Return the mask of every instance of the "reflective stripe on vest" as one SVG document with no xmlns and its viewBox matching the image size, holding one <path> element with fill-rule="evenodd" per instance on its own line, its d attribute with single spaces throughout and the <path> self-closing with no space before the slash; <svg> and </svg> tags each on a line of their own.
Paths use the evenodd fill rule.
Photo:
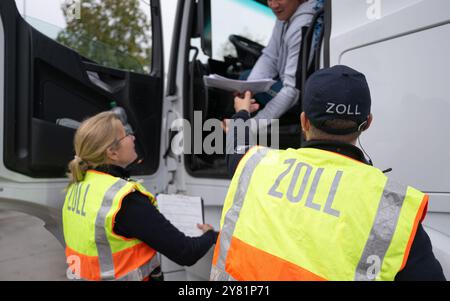
<svg viewBox="0 0 450 301">
<path fill-rule="evenodd" d="M 218 250 L 218 260 L 216 265 L 214 266 L 210 276 L 211 280 L 216 280 L 233 279 L 233 277 L 225 272 L 225 264 L 228 252 L 231 242 L 231 238 L 234 232 L 235 228 L 249 184 L 250 179 L 256 167 L 268 152 L 268 148 L 262 148 L 254 147 L 248 151 L 246 155 L 239 164 L 239 168 L 244 164 L 242 173 L 240 174 L 232 206 L 226 213 L 225 220 L 221 229 L 220 236 L 218 240 L 219 242 L 216 246 L 216 250 Z M 243 161 L 245 157 L 249 157 L 247 162 Z"/>
<path fill-rule="evenodd" d="M 212 265 L 211 273 L 210 276 L 210 280 L 213 281 L 236 281 L 234 278 L 222 269 L 220 269 L 216 266 Z"/>
<path fill-rule="evenodd" d="M 141 281 L 143 280 L 150 275 L 152 271 L 153 271 L 161 265 L 160 261 L 158 256 L 154 256 L 150 261 L 137 269 L 118 279 L 118 281 Z"/>
<path fill-rule="evenodd" d="M 377 213 L 367 241 L 365 245 L 364 250 L 357 267 L 354 280 L 359 281 L 369 281 L 375 279 L 369 279 L 367 271 L 369 270 L 371 261 L 371 256 L 376 260 L 380 259 L 380 264 L 383 260 L 392 240 L 403 203 L 405 199 L 407 187 L 396 183 L 388 179 L 385 189 L 382 194 Z"/>
<path fill-rule="evenodd" d="M 220 235 L 216 246 L 210 280 L 392 280 L 398 271 L 404 267 L 418 224 L 423 216 L 428 199 L 424 194 L 412 188 L 398 184 L 388 179 L 377 170 L 345 157 L 336 154 L 318 150 L 307 149 L 284 151 L 270 151 L 264 148 L 250 150 L 240 163 L 232 182 L 224 206 L 222 217 Z M 372 200 L 374 195 L 379 196 L 377 206 L 367 210 L 367 216 L 351 217 L 347 212 L 335 210 L 332 206 L 337 190 L 339 190 L 339 204 L 349 205 L 353 202 L 342 197 L 342 187 L 338 189 L 339 182 L 345 173 L 347 184 L 350 177 L 367 176 L 369 185 L 358 190 L 366 191 L 366 196 L 361 198 L 360 202 Z M 336 247 L 336 255 L 320 249 L 316 250 L 318 254 L 328 255 L 322 260 L 313 256 L 309 259 L 307 251 L 312 250 L 310 245 L 304 250 L 292 250 L 292 248 L 302 248 L 289 240 L 302 238 L 308 246 L 320 236 L 332 241 L 333 235 L 345 227 L 358 232 L 357 241 L 353 242 L 354 237 L 348 237 L 322 247 Z M 280 218 L 266 219 L 268 215 L 297 210 L 298 206 L 310 207 L 301 211 L 302 219 L 310 221 L 312 227 L 305 227 L 311 233 L 306 233 L 304 229 L 295 229 L 290 222 Z M 305 179 L 312 177 L 312 181 L 302 180 L 273 190 L 257 181 L 263 178 L 272 178 L 275 188 L 279 186 L 284 177 L 293 174 L 298 177 L 301 171 L 306 169 L 303 174 Z M 287 194 L 291 195 L 289 200 L 282 196 L 277 202 L 287 202 L 281 206 L 287 208 L 276 212 L 271 211 L 269 199 Z M 334 179 L 327 177 L 326 166 L 338 166 L 345 165 L 344 172 L 337 170 Z M 305 264 L 296 262 L 287 254 L 294 254 L 300 251 Z M 274 167 L 274 161 L 286 162 L 290 166 L 287 170 Z M 370 218 L 370 223 L 364 222 L 362 228 L 358 230 L 358 218 Z M 326 214 L 324 228 L 316 229 L 314 225 L 321 225 L 320 214 Z M 277 241 L 277 234 L 281 231 L 289 231 L 300 237 L 281 235 Z M 255 241 L 254 236 L 258 236 L 267 223 L 275 229 L 266 228 L 265 234 Z M 324 186 L 321 179 L 322 174 L 330 184 L 327 188 L 327 194 L 323 194 Z M 260 190 L 269 191 L 269 197 L 261 197 Z M 311 183 L 308 196 L 303 196 L 307 187 L 306 183 Z M 317 204 L 317 194 L 321 195 L 324 202 Z M 250 209 L 242 216 L 244 203 Z M 326 228 L 328 221 L 338 229 Z M 313 165 L 326 163 L 323 170 Z M 294 196 L 294 188 L 300 186 L 298 195 Z M 300 162 L 294 170 L 294 164 L 298 158 Z M 333 267 L 323 266 L 322 261 Z M 275 243 L 267 246 L 269 240 Z M 315 176 L 310 175 L 316 169 Z M 272 175 L 277 170 L 278 175 Z"/>
<path fill-rule="evenodd" d="M 119 236 L 113 232 L 113 227 L 115 216 L 120 209 L 123 198 L 131 192 L 137 190 L 149 197 L 149 201 L 155 203 L 154 197 L 139 184 L 89 170 L 84 181 L 76 185 L 72 185 L 69 189 L 63 209 L 63 217 L 64 235 L 66 242 L 66 253 L 69 265 L 73 260 L 78 261 L 79 267 L 78 276 L 86 280 L 142 280 L 150 275 L 151 271 L 160 265 L 156 252 L 146 244 L 136 239 L 129 239 Z"/>
<path fill-rule="evenodd" d="M 116 195 L 124 186 L 128 184 L 125 180 L 119 179 L 105 194 L 102 203 L 101 208 L 98 212 L 97 217 L 95 223 L 95 242 L 97 247 L 100 266 L 101 276 L 101 280 L 113 280 L 115 277 L 113 260 L 111 248 L 110 244 L 107 237 L 105 226 L 106 216 L 110 212 L 112 205 L 113 200 Z"/>
</svg>

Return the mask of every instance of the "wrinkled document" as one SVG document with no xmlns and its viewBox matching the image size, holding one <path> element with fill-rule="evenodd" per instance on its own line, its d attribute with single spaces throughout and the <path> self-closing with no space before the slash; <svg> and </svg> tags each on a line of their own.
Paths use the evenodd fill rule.
<svg viewBox="0 0 450 301">
<path fill-rule="evenodd" d="M 204 76 L 203 78 L 205 86 L 210 87 L 217 88 L 228 91 L 235 92 L 243 93 L 250 90 L 253 94 L 269 91 L 272 85 L 276 83 L 276 81 L 272 79 L 248 80 L 235 80 L 226 78 L 216 74 L 212 74 L 214 75 Z"/>
<path fill-rule="evenodd" d="M 203 235 L 203 231 L 197 228 L 197 224 L 204 224 L 203 211 L 203 202 L 201 197 L 196 197 L 180 195 L 175 195 L 159 194 L 157 197 L 158 209 L 172 224 L 187 236 L 195 237 Z"/>
</svg>

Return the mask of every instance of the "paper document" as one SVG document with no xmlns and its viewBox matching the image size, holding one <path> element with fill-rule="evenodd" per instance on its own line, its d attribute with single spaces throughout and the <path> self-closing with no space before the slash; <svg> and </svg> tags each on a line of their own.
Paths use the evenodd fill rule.
<svg viewBox="0 0 450 301">
<path fill-rule="evenodd" d="M 253 94 L 269 91 L 272 85 L 276 83 L 276 81 L 272 79 L 248 80 L 235 80 L 226 78 L 216 74 L 211 75 L 203 77 L 205 86 L 217 88 L 222 89 L 227 91 L 243 93 L 250 90 Z"/>
<path fill-rule="evenodd" d="M 157 197 L 158 209 L 173 225 L 186 235 L 193 237 L 200 236 L 203 234 L 202 230 L 197 228 L 197 224 L 204 224 L 203 211 L 203 202 L 201 197 L 196 197 L 180 195 L 173 195 L 159 194 Z"/>
</svg>

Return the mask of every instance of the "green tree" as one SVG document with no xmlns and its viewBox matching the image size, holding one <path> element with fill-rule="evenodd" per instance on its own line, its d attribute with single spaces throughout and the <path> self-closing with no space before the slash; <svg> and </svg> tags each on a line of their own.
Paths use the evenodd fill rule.
<svg viewBox="0 0 450 301">
<path fill-rule="evenodd" d="M 151 26 L 149 18 L 140 8 L 139 0 L 81 0 L 80 19 L 73 18 L 73 14 L 69 13 L 74 1 L 72 0 L 66 0 L 62 5 L 62 9 L 68 26 L 58 34 L 57 41 L 75 50 L 84 56 L 98 63 L 109 67 L 130 70 L 137 72 L 149 72 L 151 61 Z"/>
</svg>

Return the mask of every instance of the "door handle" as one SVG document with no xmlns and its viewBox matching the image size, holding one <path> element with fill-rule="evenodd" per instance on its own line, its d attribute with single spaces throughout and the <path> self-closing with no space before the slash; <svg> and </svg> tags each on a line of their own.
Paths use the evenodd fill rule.
<svg viewBox="0 0 450 301">
<path fill-rule="evenodd" d="M 105 91 L 109 93 L 113 94 L 119 91 L 125 87 L 127 82 L 126 78 L 126 72 L 119 70 L 112 69 L 88 62 L 83 62 L 84 68 L 88 79 L 91 83 Z"/>
</svg>

